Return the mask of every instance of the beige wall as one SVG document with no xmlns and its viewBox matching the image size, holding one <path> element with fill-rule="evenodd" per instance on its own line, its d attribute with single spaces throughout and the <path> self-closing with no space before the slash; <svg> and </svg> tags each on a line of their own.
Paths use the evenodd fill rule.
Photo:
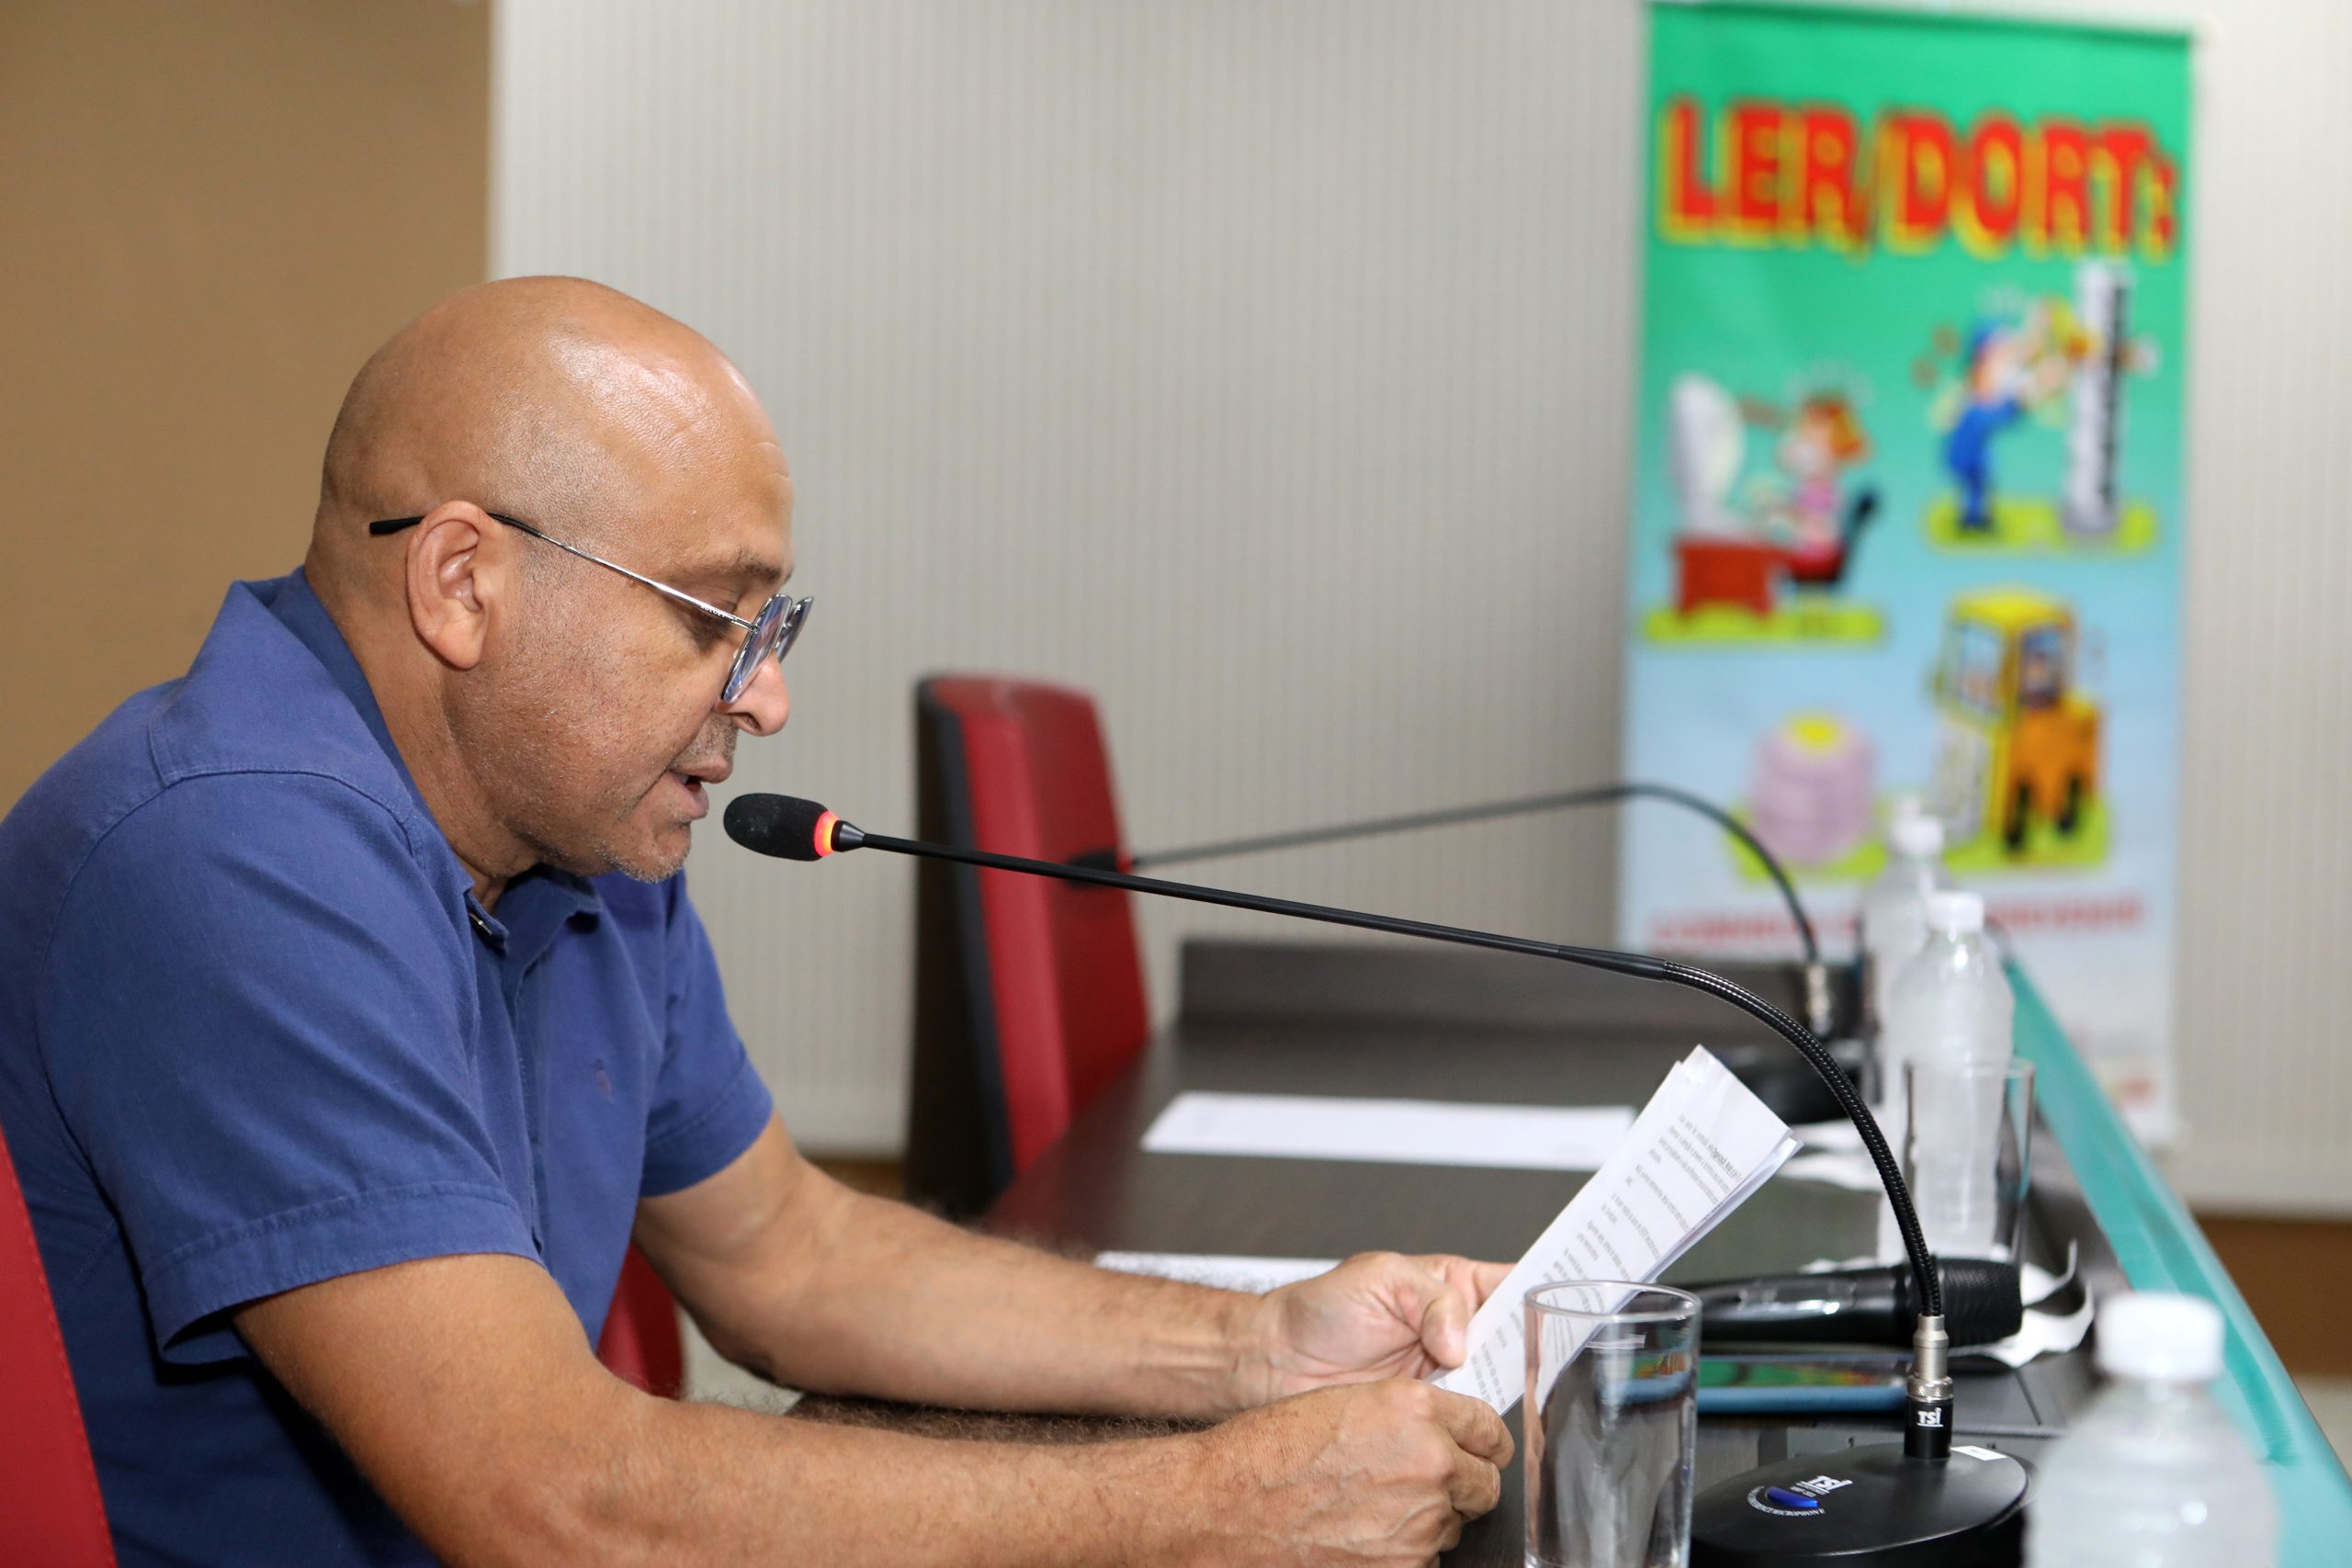
<svg viewBox="0 0 2352 1568">
<path fill-rule="evenodd" d="M 0 12 L 0 808 L 123 695 L 184 670 L 232 577 L 276 574 L 299 559 L 316 493 L 318 457 L 344 384 L 372 346 L 435 296 L 482 276 L 485 255 L 489 21 L 486 8 L 426 0 L 5 0 Z"/>
</svg>

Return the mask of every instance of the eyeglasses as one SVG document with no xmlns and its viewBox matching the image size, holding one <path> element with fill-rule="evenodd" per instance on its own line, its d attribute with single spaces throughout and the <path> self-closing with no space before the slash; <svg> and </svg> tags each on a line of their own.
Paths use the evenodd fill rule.
<svg viewBox="0 0 2352 1568">
<path fill-rule="evenodd" d="M 721 694 L 721 702 L 736 702 L 769 656 L 781 662 L 805 625 L 812 601 L 778 592 L 768 599 L 755 616 L 747 620 L 672 587 L 554 537 L 519 518 L 492 512 L 486 515 L 578 558 L 606 568 L 702 614 L 742 629 L 747 634 L 738 649 Z M 372 536 L 385 536 L 423 523 L 423 515 L 372 521 L 368 527 Z"/>
</svg>

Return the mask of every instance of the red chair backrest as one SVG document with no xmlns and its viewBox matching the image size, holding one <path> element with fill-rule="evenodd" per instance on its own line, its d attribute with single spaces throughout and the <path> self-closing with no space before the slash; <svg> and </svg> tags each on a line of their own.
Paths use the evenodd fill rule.
<svg viewBox="0 0 2352 1568">
<path fill-rule="evenodd" d="M 987 1201 L 1059 1135 L 1076 1113 L 1136 1057 L 1148 1035 L 1148 1015 L 1133 917 L 1126 894 L 1009 873 L 928 866 L 917 957 L 934 976 L 918 996 L 917 1078 L 943 1056 L 938 1000 L 941 973 L 953 973 L 963 994 L 949 1050 L 968 1055 L 960 1114 L 977 1121 L 987 1169 L 981 1187 L 944 1206 L 968 1209 Z M 1123 844 L 1107 756 L 1094 705 L 1083 692 L 1035 682 L 977 676 L 938 676 L 918 686 L 922 831 L 976 848 L 1054 861 Z M 910 1189 L 921 1200 L 944 1198 L 922 1176 L 943 1105 L 930 1093 L 932 1125 L 925 1126 L 926 1084 L 917 1082 L 909 1147 Z"/>
<path fill-rule="evenodd" d="M 684 1350 L 677 1305 L 663 1282 L 634 1244 L 628 1250 L 623 1269 L 597 1347 L 598 1359 L 609 1370 L 642 1390 L 664 1397 L 678 1397 L 684 1386 Z"/>
<path fill-rule="evenodd" d="M 30 1221 L 5 1143 L 0 1140 L 0 1349 L 8 1366 L 0 1378 L 0 1481 L 8 1495 L 0 1507 L 0 1563 L 40 1563 L 46 1568 L 111 1568 L 115 1561 L 104 1507 L 70 1369 Z"/>
</svg>

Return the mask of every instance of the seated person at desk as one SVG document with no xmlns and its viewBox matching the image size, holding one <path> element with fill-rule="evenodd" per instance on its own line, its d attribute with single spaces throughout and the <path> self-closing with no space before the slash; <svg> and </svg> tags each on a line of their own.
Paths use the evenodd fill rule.
<svg viewBox="0 0 2352 1568">
<path fill-rule="evenodd" d="M 1263 1298 L 1114 1274 L 958 1229 L 839 1186 L 796 1153 L 727 1018 L 713 957 L 678 873 L 740 735 L 771 736 L 788 714 L 780 655 L 806 606 L 788 600 L 790 483 L 772 427 L 739 373 L 702 337 L 628 298 L 575 280 L 526 278 L 460 292 L 399 333 L 358 374 L 331 434 L 312 542 L 301 572 L 232 588 L 189 674 L 130 700 L 48 773 L 0 826 L 0 1120 L 34 1223 L 123 1563 L 789 1562 L 820 1563 L 1424 1562 L 1494 1504 L 1511 1441 L 1490 1409 L 1410 1380 L 1462 1356 L 1467 1321 L 1501 1266 L 1377 1255 Z M 649 1397 L 604 1370 L 592 1351 L 631 1234 L 717 1347 L 786 1385 L 979 1408 L 1233 1417 L 1200 1434 L 1066 1449 L 931 1440 Z"/>
</svg>

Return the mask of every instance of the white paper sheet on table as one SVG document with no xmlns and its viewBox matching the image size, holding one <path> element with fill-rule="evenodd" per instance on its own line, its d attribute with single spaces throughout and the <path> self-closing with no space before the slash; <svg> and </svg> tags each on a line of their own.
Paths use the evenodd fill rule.
<svg viewBox="0 0 2352 1568">
<path fill-rule="evenodd" d="M 1850 1121 L 1840 1119 L 1829 1122 L 1804 1124 L 1791 1129 L 1804 1143 L 1804 1151 L 1786 1164 L 1781 1175 L 1853 1190 L 1883 1191 L 1883 1183 L 1876 1167 L 1863 1146 L 1860 1134 Z M 1874 1108 L 1874 1114 L 1891 1152 L 1900 1160 L 1904 1130 L 1901 1108 Z"/>
<path fill-rule="evenodd" d="M 1817 1152 L 1810 1149 L 1789 1161 L 1781 1173 L 1789 1178 L 1856 1191 L 1883 1192 L 1883 1183 L 1876 1167 L 1865 1151 Z"/>
<path fill-rule="evenodd" d="M 1525 1393 L 1523 1296 L 1538 1284 L 1574 1280 L 1652 1280 L 1774 1173 L 1799 1145 L 1785 1125 L 1710 1053 L 1700 1047 L 1676 1066 L 1611 1157 L 1577 1193 L 1474 1316 L 1464 1364 L 1435 1380 L 1441 1387 L 1483 1399 L 1502 1414 Z"/>
<path fill-rule="evenodd" d="M 1818 1152 L 1860 1151 L 1862 1137 L 1851 1120 L 1840 1117 L 1829 1121 L 1794 1125 L 1790 1131 L 1801 1140 L 1808 1153 Z M 1873 1114 L 1893 1147 L 1900 1128 L 1890 1128 L 1884 1115 L 1873 1107 Z"/>
<path fill-rule="evenodd" d="M 1184 1092 L 1170 1101 L 1143 1135 L 1145 1152 L 1368 1161 L 1388 1163 L 1566 1170 L 1597 1170 L 1618 1146 L 1635 1119 L 1628 1106 L 1558 1108 L 1309 1096 Z"/>
<path fill-rule="evenodd" d="M 1258 1294 L 1329 1271 L 1337 1266 L 1338 1259 L 1327 1259 L 1122 1251 L 1099 1253 L 1093 1261 L 1098 1267 Z"/>
<path fill-rule="evenodd" d="M 2092 1292 L 2084 1288 L 2078 1304 L 2071 1311 L 2049 1306 L 2029 1305 L 2023 1314 L 2018 1334 L 1978 1351 L 2014 1368 L 2020 1368 L 2041 1355 L 2068 1352 L 2079 1347 L 2091 1328 L 2096 1303 Z M 2047 1271 L 2029 1263 L 2021 1270 L 2021 1293 L 2030 1303 L 2050 1296 L 2053 1280 Z"/>
</svg>

